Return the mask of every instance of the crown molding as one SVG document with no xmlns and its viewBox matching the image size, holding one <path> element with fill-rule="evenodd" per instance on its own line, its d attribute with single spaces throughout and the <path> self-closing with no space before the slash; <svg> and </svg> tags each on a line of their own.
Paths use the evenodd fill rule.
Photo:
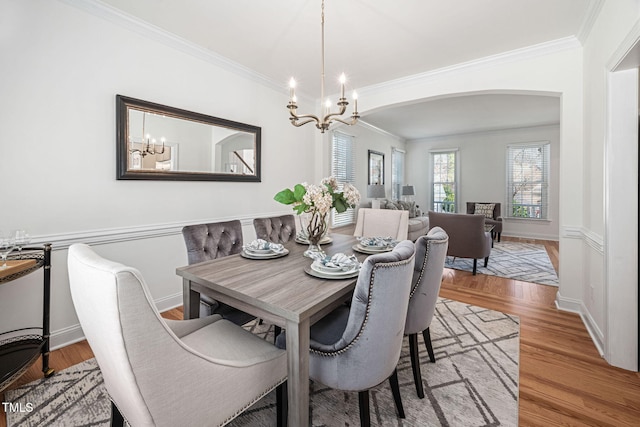
<svg viewBox="0 0 640 427">
<path fill-rule="evenodd" d="M 279 92 L 286 93 L 286 88 L 280 83 L 223 56 L 215 53 L 185 39 L 117 9 L 98 0 L 57 0 L 61 2 L 153 40 L 217 66 Z M 527 59 L 575 48 L 581 47 L 580 41 L 575 37 L 571 36 L 466 62 L 365 87 L 359 89 L 359 93 L 364 95 L 386 90 L 391 87 L 397 88 L 437 78 L 453 73 L 471 71 L 478 68 Z M 588 34 L 602 6 L 603 0 L 590 0 L 587 16 L 583 22 L 581 29 L 584 38 Z M 315 98 L 300 91 L 297 96 L 307 102 L 315 103 Z"/>
<path fill-rule="evenodd" d="M 637 20 L 622 42 L 611 56 L 606 65 L 607 69 L 612 72 L 625 70 L 638 67 L 639 55 L 637 46 L 640 41 L 640 20 Z"/>
<path fill-rule="evenodd" d="M 406 142 L 406 139 L 402 137 L 387 131 L 371 124 L 359 118 L 356 126 L 360 126 L 380 134 L 384 136 L 392 138 L 397 140 L 400 142 Z"/>
<path fill-rule="evenodd" d="M 576 35 L 576 37 L 582 45 L 584 45 L 590 34 L 604 4 L 604 0 L 589 0 L 589 3 L 587 7 L 587 11 L 583 19 L 580 27 Z"/>
<path fill-rule="evenodd" d="M 562 38 L 543 43 L 488 56 L 474 60 L 453 65 L 422 73 L 412 75 L 365 87 L 358 90 L 359 95 L 363 97 L 392 89 L 409 86 L 440 78 L 448 75 L 477 70 L 488 67 L 525 60 L 582 47 L 580 41 L 574 36 Z"/>
<path fill-rule="evenodd" d="M 63 3 L 110 22 L 120 27 L 134 32 L 142 36 L 219 67 L 225 70 L 284 94 L 288 93 L 283 85 L 249 68 L 174 34 L 115 8 L 98 0 L 57 0 Z M 305 101 L 313 103 L 314 99 L 303 93 L 299 93 L 297 98 L 301 98 Z"/>
</svg>

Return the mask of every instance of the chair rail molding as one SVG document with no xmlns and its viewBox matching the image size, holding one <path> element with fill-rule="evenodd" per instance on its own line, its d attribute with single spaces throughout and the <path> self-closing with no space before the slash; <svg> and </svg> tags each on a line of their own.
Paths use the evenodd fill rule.
<svg viewBox="0 0 640 427">
<path fill-rule="evenodd" d="M 562 226 L 561 229 L 561 236 L 567 238 L 583 240 L 594 250 L 600 254 L 604 256 L 604 238 L 601 236 L 583 227 L 579 226 Z"/>
<path fill-rule="evenodd" d="M 188 225 L 226 221 L 239 219 L 243 227 L 253 227 L 253 218 L 276 216 L 292 213 L 289 211 L 279 211 L 275 212 L 259 213 L 247 215 L 227 217 L 219 217 L 168 223 L 150 224 L 137 226 L 105 229 L 98 229 L 56 234 L 33 236 L 33 243 L 52 243 L 52 251 L 65 250 L 72 244 L 77 243 L 84 243 L 90 245 L 110 244 L 113 243 L 155 238 L 176 235 L 181 235 L 182 228 Z"/>
</svg>

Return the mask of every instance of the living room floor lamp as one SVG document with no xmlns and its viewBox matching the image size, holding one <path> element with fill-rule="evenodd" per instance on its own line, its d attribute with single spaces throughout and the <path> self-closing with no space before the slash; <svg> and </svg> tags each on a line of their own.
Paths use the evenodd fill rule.
<svg viewBox="0 0 640 427">
<path fill-rule="evenodd" d="M 383 185 L 375 184 L 370 184 L 367 188 L 367 197 L 372 199 L 372 209 L 380 209 L 380 198 L 386 198 L 385 189 Z"/>
</svg>

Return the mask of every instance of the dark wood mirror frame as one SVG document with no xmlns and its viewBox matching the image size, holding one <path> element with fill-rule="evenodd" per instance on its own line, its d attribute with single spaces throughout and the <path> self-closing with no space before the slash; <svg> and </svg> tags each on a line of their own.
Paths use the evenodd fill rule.
<svg viewBox="0 0 640 427">
<path fill-rule="evenodd" d="M 368 150 L 368 184 L 375 184 L 384 185 L 384 153 L 372 150 Z"/>
<path fill-rule="evenodd" d="M 121 95 L 116 95 L 116 106 L 117 144 L 116 148 L 117 164 L 117 180 L 164 180 L 209 181 L 261 182 L 261 128 L 256 126 L 228 120 L 128 97 Z M 211 172 L 180 170 L 134 169 L 129 167 L 129 109 L 137 110 L 147 113 L 154 113 L 162 116 L 214 126 L 247 133 L 254 135 L 254 165 L 252 174 L 239 173 Z"/>
</svg>

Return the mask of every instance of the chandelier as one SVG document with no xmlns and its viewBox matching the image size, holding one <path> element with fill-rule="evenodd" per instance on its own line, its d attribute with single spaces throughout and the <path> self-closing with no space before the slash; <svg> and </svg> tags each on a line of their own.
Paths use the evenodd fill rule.
<svg viewBox="0 0 640 427">
<path fill-rule="evenodd" d="M 348 125 L 354 125 L 360 117 L 357 110 L 357 93 L 353 91 L 354 109 L 350 120 L 344 120 L 340 117 L 345 113 L 348 102 L 345 97 L 345 86 L 346 78 L 344 72 L 340 77 L 340 97 L 337 103 L 338 108 L 338 112 L 331 112 L 331 102 L 327 99 L 321 107 L 321 113 L 320 117 L 310 114 L 297 114 L 297 99 L 295 93 L 295 89 L 296 83 L 293 76 L 290 81 L 290 99 L 287 107 L 290 113 L 290 120 L 293 126 L 299 127 L 305 124 L 315 122 L 315 126 L 323 133 L 328 129 L 333 122 L 339 122 Z M 325 66 L 324 62 L 324 0 L 322 0 L 321 19 L 321 83 L 321 101 L 324 100 Z"/>
<path fill-rule="evenodd" d="M 133 148 L 128 151 L 132 154 L 140 153 L 138 154 L 143 157 L 147 155 L 157 155 L 165 153 L 165 137 L 161 138 L 162 148 L 160 149 L 157 148 L 157 143 L 156 139 L 152 139 L 150 134 L 145 134 L 145 126 L 146 112 L 143 112 L 142 121 L 142 133 L 144 137 L 143 141 L 140 149 Z"/>
</svg>

